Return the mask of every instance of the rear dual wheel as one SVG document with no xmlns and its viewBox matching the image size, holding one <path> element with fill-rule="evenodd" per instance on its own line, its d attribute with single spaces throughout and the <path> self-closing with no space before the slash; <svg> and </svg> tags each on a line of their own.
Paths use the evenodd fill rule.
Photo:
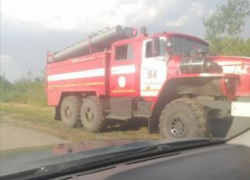
<svg viewBox="0 0 250 180">
<path fill-rule="evenodd" d="M 101 104 L 98 98 L 94 96 L 86 97 L 88 98 L 83 99 L 82 104 L 80 98 L 76 96 L 69 96 L 64 98 L 62 102 L 60 111 L 62 119 L 62 120 L 67 127 L 73 128 L 82 125 L 85 130 L 89 132 L 96 133 L 103 131 L 105 126 L 104 122 L 103 109 Z"/>
<path fill-rule="evenodd" d="M 103 110 L 102 106 L 98 98 L 94 96 L 90 96 L 83 100 L 81 107 L 80 113 L 81 121 L 82 124 L 84 129 L 89 132 L 96 133 L 103 131 L 105 127 L 104 121 Z"/>
<path fill-rule="evenodd" d="M 80 119 L 80 109 L 81 105 L 80 100 L 77 96 L 67 96 L 69 97 L 65 97 L 62 102 L 60 111 L 62 120 L 66 126 L 70 127 L 71 128 L 76 127 Z"/>
</svg>

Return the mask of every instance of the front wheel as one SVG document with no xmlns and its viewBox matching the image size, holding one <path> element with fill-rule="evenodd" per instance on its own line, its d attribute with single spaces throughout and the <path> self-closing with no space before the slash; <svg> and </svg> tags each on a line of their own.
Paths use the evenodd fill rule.
<svg viewBox="0 0 250 180">
<path fill-rule="evenodd" d="M 164 138 L 169 139 L 179 139 L 183 138 L 187 139 L 194 138 L 202 138 L 206 136 L 207 128 L 206 112 L 205 111 L 202 105 L 201 105 L 195 100 L 187 98 L 182 98 L 173 101 L 164 108 L 161 114 L 159 125 L 160 133 Z"/>
</svg>

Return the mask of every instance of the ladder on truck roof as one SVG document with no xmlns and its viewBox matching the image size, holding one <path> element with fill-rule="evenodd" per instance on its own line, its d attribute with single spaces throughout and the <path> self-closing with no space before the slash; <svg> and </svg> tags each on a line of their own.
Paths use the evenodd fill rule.
<svg viewBox="0 0 250 180">
<path fill-rule="evenodd" d="M 106 27 L 101 30 L 91 34 L 91 35 L 88 36 L 70 45 L 54 53 L 55 54 L 56 54 L 63 51 L 75 46 L 76 45 L 88 40 L 89 41 L 90 39 L 99 35 L 106 32 L 112 28 L 108 27 L 110 26 Z"/>
<path fill-rule="evenodd" d="M 95 52 L 98 52 L 105 48 L 110 47 L 112 43 L 123 39 L 130 38 L 131 33 L 133 29 L 131 27 L 127 27 L 123 28 L 121 26 L 117 25 L 117 26 L 110 28 L 112 27 L 107 27 L 80 40 L 52 54 L 53 53 L 48 52 L 47 62 L 50 63 L 67 60 L 68 59 L 78 57 L 92 53 L 92 45 L 95 49 Z"/>
</svg>

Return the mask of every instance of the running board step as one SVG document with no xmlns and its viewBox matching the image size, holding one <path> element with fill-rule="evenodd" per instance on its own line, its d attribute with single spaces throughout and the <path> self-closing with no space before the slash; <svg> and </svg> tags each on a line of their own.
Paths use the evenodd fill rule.
<svg viewBox="0 0 250 180">
<path fill-rule="evenodd" d="M 117 120 L 128 121 L 129 119 L 123 117 L 111 115 L 112 116 L 106 116 L 105 119 L 112 119 Z"/>
</svg>

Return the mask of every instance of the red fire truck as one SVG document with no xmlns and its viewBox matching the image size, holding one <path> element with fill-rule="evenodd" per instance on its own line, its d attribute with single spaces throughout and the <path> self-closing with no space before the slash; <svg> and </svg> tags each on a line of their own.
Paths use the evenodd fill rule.
<svg viewBox="0 0 250 180">
<path fill-rule="evenodd" d="M 250 58 L 238 57 L 214 57 L 210 55 L 208 43 L 196 37 L 184 34 L 169 32 L 158 33 L 153 35 L 148 35 L 144 27 L 138 36 L 136 28 L 117 26 L 113 28 L 106 28 L 55 53 L 47 52 L 46 90 L 48 97 L 48 104 L 55 107 L 56 120 L 61 119 L 67 126 L 72 127 L 82 126 L 87 131 L 95 133 L 103 131 L 111 121 L 127 121 L 139 118 L 147 119 L 150 131 L 158 130 L 164 138 L 187 138 L 204 137 L 209 135 L 208 120 L 211 115 L 222 118 L 233 116 L 250 117 Z"/>
</svg>

